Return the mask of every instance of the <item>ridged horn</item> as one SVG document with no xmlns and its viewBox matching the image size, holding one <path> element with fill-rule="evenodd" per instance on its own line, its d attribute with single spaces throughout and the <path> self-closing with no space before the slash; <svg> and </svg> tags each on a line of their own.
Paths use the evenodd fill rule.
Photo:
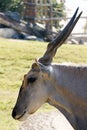
<svg viewBox="0 0 87 130">
<path fill-rule="evenodd" d="M 41 57 L 38 61 L 44 65 L 50 65 L 52 61 L 54 56 L 55 56 L 57 49 L 63 44 L 70 34 L 78 21 L 82 13 L 81 11 L 77 17 L 77 15 L 79 8 L 77 8 L 74 14 L 69 22 L 66 26 L 60 33 L 60 34 L 57 35 L 55 39 L 48 44 L 47 49 L 43 56 L 44 57 Z"/>
</svg>

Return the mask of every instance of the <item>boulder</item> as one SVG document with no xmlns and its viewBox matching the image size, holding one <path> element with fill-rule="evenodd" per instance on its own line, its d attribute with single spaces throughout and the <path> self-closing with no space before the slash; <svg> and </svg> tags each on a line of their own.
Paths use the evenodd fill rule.
<svg viewBox="0 0 87 130">
<path fill-rule="evenodd" d="M 10 28 L 0 28 L 0 37 L 7 38 L 20 39 L 18 38 L 23 39 L 25 39 L 25 36 L 23 34 L 19 33 L 15 30 Z"/>
<path fill-rule="evenodd" d="M 8 38 L 12 38 L 17 32 L 13 29 L 9 28 L 0 28 L 0 37 Z"/>
<path fill-rule="evenodd" d="M 29 117 L 29 118 L 20 125 L 19 130 L 74 130 L 72 127 L 63 115 L 58 111 L 49 111 L 51 112 L 40 113 L 34 114 L 30 116 Z"/>
</svg>

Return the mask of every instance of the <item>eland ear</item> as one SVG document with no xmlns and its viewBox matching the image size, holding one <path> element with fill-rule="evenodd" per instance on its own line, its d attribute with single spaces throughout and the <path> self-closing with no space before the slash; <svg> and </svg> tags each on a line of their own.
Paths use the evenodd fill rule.
<svg viewBox="0 0 87 130">
<path fill-rule="evenodd" d="M 39 62 L 36 62 L 32 64 L 32 70 L 39 71 L 40 71 L 40 67 L 38 63 Z"/>
<path fill-rule="evenodd" d="M 35 59 L 35 63 L 32 64 L 32 70 L 36 71 L 40 72 L 38 71 L 47 72 L 45 73 L 49 72 L 49 67 L 46 66 L 42 64 L 36 60 Z"/>
</svg>

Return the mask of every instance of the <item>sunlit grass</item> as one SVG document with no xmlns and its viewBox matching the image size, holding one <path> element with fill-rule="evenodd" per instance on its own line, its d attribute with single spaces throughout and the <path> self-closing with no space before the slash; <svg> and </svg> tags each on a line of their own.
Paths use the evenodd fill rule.
<svg viewBox="0 0 87 130">
<path fill-rule="evenodd" d="M 12 119 L 11 114 L 11 112 L 16 100 L 18 91 L 21 84 L 22 79 L 24 74 L 27 73 L 32 63 L 37 58 L 41 57 L 45 50 L 47 45 L 47 43 L 35 41 L 30 41 L 12 40 L 0 39 L 0 130 L 16 130 L 17 128 L 17 124 L 19 124 L 19 122 Z M 87 46 L 85 45 L 63 45 L 58 51 L 55 58 L 54 57 L 54 62 L 68 62 L 83 63 L 87 63 Z M 45 111 L 50 109 L 50 106 L 46 105 L 39 110 L 41 111 Z"/>
</svg>

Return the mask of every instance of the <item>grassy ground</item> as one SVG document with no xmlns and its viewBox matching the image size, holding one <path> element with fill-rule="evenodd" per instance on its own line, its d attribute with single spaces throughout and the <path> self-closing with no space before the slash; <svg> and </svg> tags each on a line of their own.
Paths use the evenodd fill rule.
<svg viewBox="0 0 87 130">
<path fill-rule="evenodd" d="M 11 115 L 12 109 L 14 105 L 16 100 L 19 87 L 23 78 L 23 76 L 29 69 L 34 59 L 40 57 L 44 52 L 46 48 L 47 44 L 48 43 L 33 41 L 24 41 L 12 40 L 0 39 L 0 130 L 17 130 L 17 125 L 18 127 L 19 122 L 12 119 Z M 87 46 L 85 45 L 63 45 L 58 51 L 54 60 L 56 62 L 68 62 L 83 63 L 87 63 Z M 46 105 L 42 107 L 42 110 L 47 110 L 51 108 L 47 105 Z"/>
</svg>

